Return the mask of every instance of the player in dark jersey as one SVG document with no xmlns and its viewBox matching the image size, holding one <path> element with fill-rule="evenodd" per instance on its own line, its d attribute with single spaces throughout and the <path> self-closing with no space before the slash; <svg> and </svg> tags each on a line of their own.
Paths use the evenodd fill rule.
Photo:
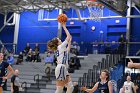
<svg viewBox="0 0 140 93">
<path fill-rule="evenodd" d="M 0 53 L 0 93 L 2 93 L 3 89 L 2 88 L 4 81 L 11 77 L 12 74 L 14 74 L 14 70 L 12 68 L 8 63 L 3 61 L 4 55 L 3 57 L 3 53 Z M 6 77 L 5 74 L 6 69 L 10 70 L 9 71 L 9 72 Z"/>
<path fill-rule="evenodd" d="M 111 81 L 109 81 L 109 72 L 107 70 L 103 70 L 101 73 L 100 77 L 100 81 L 96 83 L 92 89 L 87 89 L 86 87 L 82 87 L 82 90 L 87 92 L 92 93 L 96 91 L 98 88 L 98 93 L 113 93 L 113 90 Z"/>
</svg>

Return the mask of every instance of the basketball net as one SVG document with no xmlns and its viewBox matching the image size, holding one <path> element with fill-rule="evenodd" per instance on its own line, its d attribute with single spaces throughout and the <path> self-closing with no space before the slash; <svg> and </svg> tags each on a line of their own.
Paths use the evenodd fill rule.
<svg viewBox="0 0 140 93">
<path fill-rule="evenodd" d="M 103 17 L 103 10 L 104 6 L 98 2 L 95 1 L 97 0 L 87 0 L 86 2 L 86 6 L 87 5 L 90 16 L 89 17 L 90 19 L 95 21 L 96 22 L 100 22 L 101 21 L 101 17 Z"/>
</svg>

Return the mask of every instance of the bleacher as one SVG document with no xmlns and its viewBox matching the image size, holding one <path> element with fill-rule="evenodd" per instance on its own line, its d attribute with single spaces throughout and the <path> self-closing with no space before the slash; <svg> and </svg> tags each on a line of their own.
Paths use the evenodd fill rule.
<svg viewBox="0 0 140 93">
<path fill-rule="evenodd" d="M 19 65 L 13 65 L 14 70 L 15 69 L 18 68 L 20 71 L 20 75 L 19 75 L 21 83 L 22 82 L 23 82 L 22 86 L 24 90 L 22 91 L 20 92 L 22 93 L 26 93 L 24 92 L 29 93 L 54 93 L 56 89 L 55 82 L 54 70 L 52 71 L 51 76 L 51 80 L 50 82 L 47 78 L 44 70 L 45 70 L 44 62 L 37 62 L 39 63 L 33 62 L 23 62 L 23 64 Z M 77 82 L 78 82 L 79 78 L 83 76 L 83 74 L 88 72 L 88 69 L 91 69 L 93 65 L 97 64 L 97 62 L 103 60 L 101 59 L 106 57 L 106 55 L 101 54 L 97 55 L 93 54 L 91 54 L 86 57 L 84 57 L 84 60 L 80 60 L 81 64 L 81 68 L 79 70 L 75 70 L 75 72 L 71 74 L 72 78 L 72 81 Z M 8 85 L 7 91 L 4 91 L 4 93 L 9 93 L 10 91 L 10 79 L 8 79 L 7 87 Z M 55 68 L 55 66 L 52 67 Z"/>
<path fill-rule="evenodd" d="M 97 61 L 96 63 L 98 64 L 92 64 L 91 67 L 93 68 L 88 69 L 88 72 L 83 74 L 83 76 L 79 78 L 79 79 L 78 83 L 79 87 L 85 86 L 89 88 L 92 88 L 97 81 L 99 80 L 99 77 L 101 70 L 106 69 L 110 71 L 111 81 L 115 81 L 116 85 L 116 92 L 114 91 L 113 93 L 118 93 L 118 91 L 120 87 L 121 85 L 122 87 L 121 81 L 120 83 L 119 82 L 122 78 L 123 76 L 124 68 L 122 67 L 125 67 L 120 64 L 123 64 L 121 63 L 125 61 L 123 59 L 120 55 L 116 54 L 109 54 L 105 55 L 104 59 L 103 57 L 101 61 Z M 119 83 L 120 84 L 117 84 L 117 82 Z M 80 93 L 82 92 L 80 91 L 79 91 Z"/>
<path fill-rule="evenodd" d="M 101 70 L 106 69 L 110 71 L 110 79 L 116 81 L 117 85 L 117 93 L 122 86 L 124 81 L 125 81 L 124 70 L 124 58 L 117 54 L 90 54 L 87 56 L 79 56 L 81 65 L 81 68 L 77 70 L 76 68 L 74 72 L 75 73 L 71 73 L 73 83 L 74 82 L 78 82 L 79 89 L 79 93 L 81 93 L 80 88 L 80 87 L 85 86 L 86 86 L 89 88 L 93 87 L 96 81 L 97 82 L 99 79 L 99 75 L 101 71 Z M 22 89 L 21 93 L 54 93 L 56 89 L 56 85 L 54 72 L 55 66 L 51 67 L 53 68 L 53 70 L 51 74 L 51 80 L 48 80 L 48 79 L 45 73 L 45 64 L 42 60 L 42 62 L 24 62 L 20 65 L 13 65 L 14 70 L 15 69 L 19 69 L 20 71 L 20 75 L 19 75 L 23 90 Z M 8 79 L 7 86 L 7 91 L 2 92 L 4 93 L 10 93 L 10 79 Z M 42 53 L 42 58 L 46 57 L 45 56 L 45 54 L 43 55 Z M 137 80 L 136 82 L 138 82 Z"/>
</svg>

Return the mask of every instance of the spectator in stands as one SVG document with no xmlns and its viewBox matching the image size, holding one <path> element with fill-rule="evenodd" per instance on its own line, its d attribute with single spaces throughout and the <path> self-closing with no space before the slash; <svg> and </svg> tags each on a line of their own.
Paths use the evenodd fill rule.
<svg viewBox="0 0 140 93">
<path fill-rule="evenodd" d="M 45 63 L 45 72 L 48 77 L 49 81 L 50 79 L 50 75 L 52 71 L 53 59 L 54 61 L 53 55 L 52 57 L 49 51 L 47 54 L 47 56 L 44 61 Z"/>
<path fill-rule="evenodd" d="M 32 57 L 33 53 L 31 48 L 27 54 L 27 59 L 25 60 L 31 62 L 32 61 Z"/>
<path fill-rule="evenodd" d="M 7 59 L 7 62 L 11 65 L 15 64 L 14 63 L 14 57 L 12 53 L 10 53 Z"/>
<path fill-rule="evenodd" d="M 38 52 L 34 51 L 32 51 L 32 62 L 41 62 L 41 60 Z"/>
<path fill-rule="evenodd" d="M 27 55 L 30 49 L 31 49 L 29 43 L 27 43 L 27 44 L 23 51 L 24 54 Z"/>
<path fill-rule="evenodd" d="M 78 55 L 80 50 L 80 47 L 76 41 L 74 41 L 71 46 L 71 48 L 74 54 Z"/>
<path fill-rule="evenodd" d="M 98 54 L 98 42 L 99 41 L 95 40 L 92 46 L 93 46 L 93 54 Z"/>
<path fill-rule="evenodd" d="M 132 92 L 136 93 L 136 90 L 133 82 L 131 82 L 131 76 L 127 76 L 127 80 L 126 78 L 127 81 L 125 81 L 123 87 L 124 93 L 134 93 Z"/>
<path fill-rule="evenodd" d="M 3 53 L 4 57 L 3 60 L 6 61 L 7 60 L 8 52 L 5 46 L 3 44 L 0 52 Z"/>
<path fill-rule="evenodd" d="M 35 52 L 36 51 L 32 51 L 32 55 L 31 58 L 32 62 L 37 62 L 37 56 Z"/>
<path fill-rule="evenodd" d="M 12 75 L 11 82 L 11 93 L 19 93 L 19 89 L 21 86 L 20 82 L 19 81 L 19 71 L 20 70 L 16 69 L 13 76 Z"/>
<path fill-rule="evenodd" d="M 21 64 L 23 61 L 23 53 L 21 51 L 20 54 L 18 56 L 16 64 Z"/>
<path fill-rule="evenodd" d="M 34 49 L 35 53 L 37 62 L 38 61 L 39 61 L 40 48 L 37 42 Z"/>
<path fill-rule="evenodd" d="M 40 50 L 40 48 L 37 42 L 34 49 L 34 51 L 35 51 L 39 52 Z"/>
<path fill-rule="evenodd" d="M 76 67 L 76 59 L 73 57 L 71 57 L 70 60 L 69 67 L 73 69 L 77 68 Z"/>
<path fill-rule="evenodd" d="M 73 57 L 71 57 L 69 65 L 69 67 L 75 69 L 79 69 L 79 67 L 81 67 L 80 61 L 79 58 L 78 59 L 76 55 Z"/>
<path fill-rule="evenodd" d="M 0 76 L 0 93 L 4 93 L 1 91 L 3 91 L 2 87 L 5 80 L 6 80 L 11 77 L 12 74 L 14 74 L 14 70 L 12 68 L 9 64 L 8 62 L 4 62 L 3 60 L 4 56 L 3 53 L 0 53 L 0 65 L 1 63 L 0 68 L 0 73 L 1 71 Z M 9 72 L 8 72 L 6 76 L 6 68 L 7 68 Z"/>
<path fill-rule="evenodd" d="M 4 45 L 3 44 L 0 52 L 4 54 L 7 52 L 7 51 Z"/>
<path fill-rule="evenodd" d="M 118 52 L 119 54 L 123 54 L 124 55 L 126 51 L 125 46 L 126 38 L 125 40 L 123 33 L 118 40 L 119 44 L 120 43 L 118 48 Z"/>
<path fill-rule="evenodd" d="M 128 67 L 131 68 L 138 68 L 139 70 L 140 66 L 140 63 L 133 63 L 133 61 L 129 58 L 130 63 L 129 61 L 128 63 Z"/>
<path fill-rule="evenodd" d="M 86 87 L 82 87 L 82 90 L 85 91 L 89 93 L 93 93 L 94 92 L 98 89 L 99 92 L 97 93 L 113 93 L 113 87 L 111 81 L 109 81 L 109 72 L 107 70 L 103 70 L 100 75 L 100 81 L 96 83 L 92 89 L 87 89 Z"/>
</svg>

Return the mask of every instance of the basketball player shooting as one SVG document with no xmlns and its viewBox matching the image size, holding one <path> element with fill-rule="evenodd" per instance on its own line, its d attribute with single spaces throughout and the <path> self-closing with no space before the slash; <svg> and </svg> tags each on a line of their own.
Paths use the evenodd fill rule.
<svg viewBox="0 0 140 93">
<path fill-rule="evenodd" d="M 69 32 L 66 27 L 67 16 L 64 14 L 62 14 L 58 16 L 58 22 L 60 22 L 66 34 L 66 38 L 64 42 L 62 42 L 59 38 L 55 38 L 48 42 L 48 48 L 51 50 L 55 51 L 57 56 L 57 67 L 55 68 L 56 84 L 56 89 L 55 93 L 62 93 L 63 91 L 64 86 L 68 87 L 67 88 L 67 92 L 65 93 L 72 93 L 74 88 L 71 80 L 70 74 L 68 72 L 68 54 L 70 50 L 71 42 L 72 38 Z"/>
</svg>

